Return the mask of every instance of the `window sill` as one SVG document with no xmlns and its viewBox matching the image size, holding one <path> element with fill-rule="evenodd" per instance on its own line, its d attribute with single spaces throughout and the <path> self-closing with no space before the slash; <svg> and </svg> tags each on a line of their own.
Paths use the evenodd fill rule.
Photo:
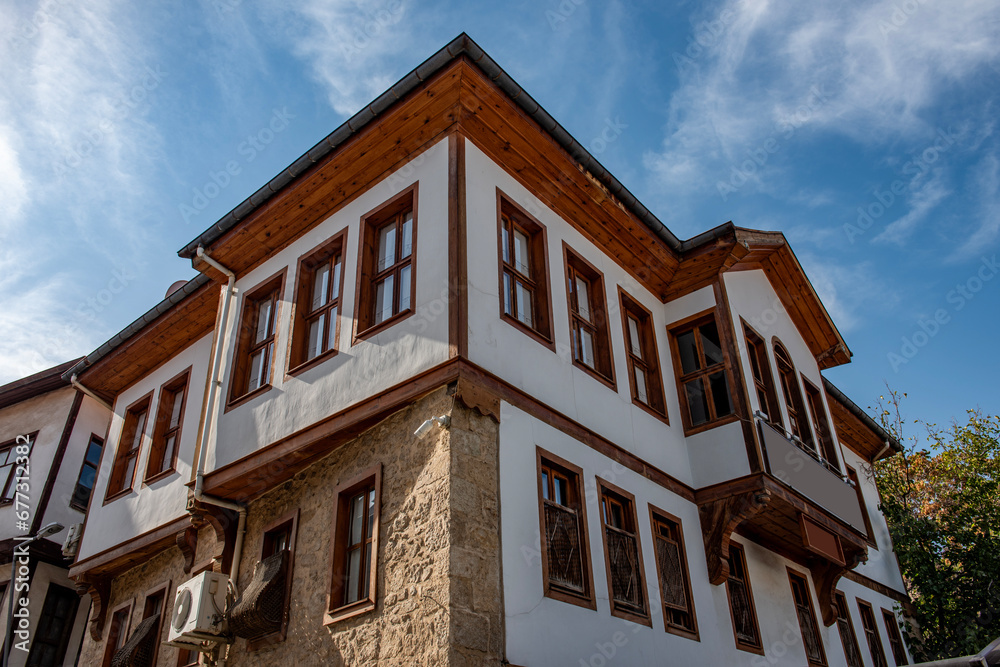
<svg viewBox="0 0 1000 667">
<path fill-rule="evenodd" d="M 548 337 L 537 330 L 525 324 L 519 320 L 501 311 L 500 316 L 501 320 L 505 321 L 529 336 L 533 338 L 546 347 L 555 352 L 556 350 L 554 342 Z"/>
<path fill-rule="evenodd" d="M 696 631 L 694 632 L 666 624 L 665 627 L 665 631 L 670 634 L 689 639 L 695 641 L 700 642 L 700 634 Z"/>
<path fill-rule="evenodd" d="M 111 495 L 105 497 L 102 505 L 106 505 L 120 499 L 132 494 L 134 490 L 130 487 L 119 491 L 118 491 Z"/>
<path fill-rule="evenodd" d="M 332 349 L 286 370 L 286 377 L 294 377 L 314 367 L 319 365 L 338 354 L 338 349 Z"/>
<path fill-rule="evenodd" d="M 614 376 L 609 377 L 602 374 L 591 367 L 573 358 L 573 363 L 574 367 L 578 368 L 609 388 L 617 393 L 617 388 Z"/>
<path fill-rule="evenodd" d="M 592 596 L 588 597 L 582 594 L 575 593 L 552 587 L 547 586 L 544 595 L 551 599 L 596 611 L 596 602 Z"/>
<path fill-rule="evenodd" d="M 143 486 L 148 486 L 153 483 L 169 477 L 177 473 L 176 469 L 171 467 L 167 469 L 146 477 L 143 481 Z"/>
<path fill-rule="evenodd" d="M 736 648 L 739 650 L 763 656 L 765 655 L 763 648 L 738 642 L 736 642 Z"/>
<path fill-rule="evenodd" d="M 324 625 L 328 626 L 372 611 L 376 608 L 375 602 L 370 599 L 365 599 L 352 604 L 329 611 L 324 614 Z"/>
<path fill-rule="evenodd" d="M 402 321 L 412 316 L 415 312 L 413 308 L 408 309 L 400 312 L 385 320 L 362 331 L 356 331 L 353 337 L 352 346 L 363 340 L 365 340 Z"/>
<path fill-rule="evenodd" d="M 634 406 L 639 408 L 653 417 L 658 420 L 669 426 L 670 424 L 669 420 L 666 414 L 657 411 L 648 405 L 633 397 L 631 402 Z"/>
<path fill-rule="evenodd" d="M 626 609 L 616 608 L 616 607 L 613 601 L 611 604 L 611 612 L 612 616 L 652 628 L 651 620 L 648 614 L 642 614 Z"/>
<path fill-rule="evenodd" d="M 739 421 L 739 417 L 734 414 L 721 419 L 719 419 L 692 427 L 685 426 L 684 432 L 685 436 L 689 436 L 709 430 L 735 422 Z"/>
<path fill-rule="evenodd" d="M 273 385 L 268 384 L 260 387 L 229 401 L 225 407 L 224 414 L 248 402 L 254 398 L 271 390 Z"/>
</svg>

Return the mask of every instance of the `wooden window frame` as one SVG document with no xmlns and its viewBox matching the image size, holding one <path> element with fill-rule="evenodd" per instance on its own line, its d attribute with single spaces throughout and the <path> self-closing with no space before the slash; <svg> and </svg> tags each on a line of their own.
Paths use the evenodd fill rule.
<svg viewBox="0 0 1000 667">
<path fill-rule="evenodd" d="M 861 598 L 856 598 L 863 630 L 873 663 L 873 667 L 888 667 L 888 660 L 882 643 L 872 605 Z M 871 621 L 871 630 L 866 626 L 866 610 Z"/>
<path fill-rule="evenodd" d="M 833 433 L 826 411 L 823 392 L 805 377 L 805 375 L 800 373 L 801 383 L 805 393 L 806 407 L 809 412 L 813 426 L 814 438 L 818 453 L 820 451 L 827 468 L 841 476 L 841 466 Z"/>
<path fill-rule="evenodd" d="M 733 558 L 734 552 L 739 559 L 746 576 L 741 580 L 746 587 L 749 606 L 755 630 L 759 644 L 752 644 L 741 641 L 737 635 L 735 623 L 735 611 L 733 606 L 730 580 L 739 578 L 734 576 L 731 565 L 729 575 L 726 582 L 726 591 L 736 649 L 764 656 L 763 639 L 760 630 L 759 620 L 756 609 L 750 576 L 743 546 L 737 542 L 730 540 L 729 560 Z"/>
<path fill-rule="evenodd" d="M 848 665 L 848 667 L 864 667 L 862 655 L 851 616 L 849 608 L 845 594 L 838 590 L 835 593 L 834 601 L 837 607 L 838 613 L 837 624 L 845 654 L 845 658 L 851 653 L 846 642 L 851 642 L 854 653 L 858 658 L 861 664 L 855 665 Z"/>
<path fill-rule="evenodd" d="M 581 468 L 552 453 L 536 447 L 536 482 L 538 497 L 540 551 L 543 591 L 545 597 L 596 611 L 596 597 L 594 592 L 593 571 L 589 537 L 585 491 L 583 487 L 583 472 Z M 545 502 L 551 502 L 544 498 L 543 485 L 543 469 L 558 472 L 567 478 L 567 486 L 570 492 L 570 501 L 574 506 L 564 506 L 577 511 L 580 528 L 581 562 L 584 591 L 578 592 L 552 581 L 549 574 L 548 541 L 545 513 Z"/>
<path fill-rule="evenodd" d="M 679 549 L 683 580 L 688 608 L 687 612 L 691 619 L 692 629 L 688 629 L 671 621 L 669 612 L 661 597 L 661 605 L 664 616 L 664 629 L 668 633 L 694 640 L 700 642 L 700 636 L 687 556 L 682 523 L 681 519 L 653 505 L 649 505 L 649 511 L 658 583 L 662 586 L 664 574 L 661 569 L 659 559 L 655 558 L 656 550 L 656 539 L 663 539 L 657 528 L 657 524 L 666 523 L 673 523 L 677 533 L 677 544 Z"/>
<path fill-rule="evenodd" d="M 548 240 L 545 226 L 497 187 L 497 206 L 498 298 L 500 318 L 555 352 L 553 327 L 552 304 L 549 281 Z M 533 287 L 533 310 L 534 326 L 530 326 L 513 315 L 507 313 L 505 307 L 505 274 L 510 274 L 512 283 L 515 279 Z M 505 218 L 510 221 L 511 230 L 516 226 L 528 237 L 529 255 L 535 277 L 531 278 L 520 272 L 516 266 L 504 261 L 504 239 Z M 509 256 L 513 257 L 513 233 L 508 237 L 511 245 Z"/>
<path fill-rule="evenodd" d="M 353 344 L 366 339 L 411 316 L 416 312 L 417 262 L 418 234 L 418 183 L 414 183 L 393 197 L 361 216 L 361 223 L 354 317 Z M 402 234 L 396 234 L 396 263 L 377 272 L 378 232 L 387 224 L 400 224 L 401 217 L 412 210 L 411 233 L 411 252 L 407 258 L 400 259 L 402 239 Z M 375 323 L 375 282 L 391 273 L 394 275 L 393 294 L 393 314 L 381 322 Z M 401 309 L 399 301 L 400 290 L 398 276 L 405 266 L 410 266 L 410 300 L 408 309 Z"/>
<path fill-rule="evenodd" d="M 161 386 L 155 420 L 152 441 L 147 461 L 144 483 L 148 485 L 158 480 L 163 479 L 175 473 L 187 403 L 189 397 L 191 366 L 189 367 Z M 168 404 L 167 398 L 175 396 L 178 391 L 183 391 L 180 414 L 176 428 L 169 427 L 173 403 Z M 166 450 L 166 441 L 173 434 L 174 443 L 170 458 L 170 465 L 161 470 L 154 470 L 154 462 L 162 461 Z"/>
<path fill-rule="evenodd" d="M 846 475 L 849 481 L 853 483 L 862 514 L 863 519 L 866 532 L 866 539 L 869 545 L 878 550 L 868 508 L 864 498 L 859 475 L 855 469 L 845 463 Z"/>
<path fill-rule="evenodd" d="M 230 390 L 225 412 L 239 406 L 271 389 L 279 329 L 278 324 L 281 320 L 283 298 L 287 268 L 285 267 L 245 292 L 242 301 L 231 373 L 229 380 Z M 258 387 L 249 390 L 249 359 L 257 351 L 269 347 L 270 351 L 266 366 L 266 376 Z M 261 343 L 253 344 L 251 337 L 254 335 L 259 305 L 266 300 L 273 300 L 270 333 Z"/>
<path fill-rule="evenodd" d="M 605 566 L 610 607 L 612 616 L 647 626 L 652 627 L 648 592 L 645 582 L 645 572 L 639 526 L 634 495 L 597 476 L 598 502 L 602 542 L 604 546 Z M 637 583 L 642 599 L 642 610 L 618 602 L 614 596 L 611 568 L 610 549 L 607 536 L 609 529 L 629 534 L 630 531 L 607 525 L 604 514 L 603 507 L 606 499 L 623 505 L 623 516 L 633 527 L 632 535 L 636 542 L 638 577 Z"/>
<path fill-rule="evenodd" d="M 750 369 L 750 375 L 759 405 L 763 395 L 765 404 L 760 405 L 761 411 L 768 415 L 766 421 L 784 431 L 784 421 L 777 395 L 776 385 L 770 364 L 770 360 L 765 339 L 741 318 Z M 759 369 L 761 377 L 757 377 L 754 369 Z"/>
<path fill-rule="evenodd" d="M 287 530 L 288 534 L 288 549 L 289 553 L 287 562 L 286 573 L 284 605 L 280 629 L 260 636 L 248 639 L 247 646 L 247 651 L 255 651 L 282 642 L 286 639 L 290 613 L 291 594 L 293 579 L 294 559 L 297 537 L 297 531 L 300 512 L 298 507 L 267 523 L 262 531 L 258 562 L 275 553 L 269 553 L 269 536 Z"/>
<path fill-rule="evenodd" d="M 816 660 L 810 658 L 806 650 L 807 663 L 812 667 L 826 667 L 828 663 L 822 636 L 816 614 L 810 590 L 810 582 L 806 575 L 786 566 L 793 603 L 797 610 L 800 605 L 796 599 L 796 583 L 801 587 L 801 591 L 804 595 L 812 632 L 819 647 L 820 659 Z M 806 643 L 806 628 L 802 626 L 803 619 L 796 613 L 804 648 Z"/>
<path fill-rule="evenodd" d="M 563 255 L 564 261 L 572 361 L 573 365 L 617 392 L 614 363 L 613 346 L 611 340 L 605 285 L 603 273 L 563 241 Z M 592 334 L 594 353 L 594 368 L 588 365 L 580 358 L 577 331 L 586 330 Z M 579 312 L 576 284 L 577 278 L 587 283 L 589 304 L 593 321 L 584 318 Z"/>
<path fill-rule="evenodd" d="M 381 520 L 381 507 L 382 465 L 377 464 L 335 488 L 333 496 L 333 520 L 331 546 L 331 573 L 324 624 L 328 625 L 372 611 L 377 607 L 377 591 L 379 536 Z M 361 490 L 374 486 L 375 494 L 375 508 L 372 536 L 371 558 L 369 564 L 369 590 L 367 596 L 348 604 L 339 603 L 344 599 L 344 573 L 347 541 L 349 533 L 348 518 L 348 506 L 352 496 Z"/>
<path fill-rule="evenodd" d="M 714 428 L 738 421 L 736 408 L 732 366 L 733 361 L 723 338 L 723 332 L 719 322 L 721 315 L 717 308 L 711 308 L 673 323 L 667 327 L 670 343 L 674 372 L 685 435 L 690 436 Z M 684 374 L 677 337 L 691 330 L 697 329 L 709 322 L 714 323 L 719 336 L 724 361 Z M 702 379 L 708 398 L 709 418 L 706 422 L 696 425 L 692 424 L 685 386 L 686 383 L 698 378 Z M 724 371 L 729 397 L 731 413 L 722 417 L 715 415 L 715 402 L 707 377 L 720 371 Z M 697 349 L 701 350 L 701 337 L 696 335 Z M 700 352 L 703 359 L 704 354 Z"/>
<path fill-rule="evenodd" d="M 23 436 L 23 439 L 19 436 L 0 444 L 0 453 L 4 453 L 8 458 L 9 472 L 5 479 L 0 480 L 0 507 L 13 504 L 16 494 L 16 482 L 18 466 L 17 459 L 21 456 L 30 456 L 37 438 L 38 430 Z M 29 450 L 27 455 L 18 455 L 15 448 L 24 444 L 28 444 Z M 10 491 L 10 498 L 5 497 Z M 14 459 L 9 459 L 12 454 Z"/>
<path fill-rule="evenodd" d="M 880 607 L 883 622 L 889 642 L 894 664 L 898 667 L 910 664 L 894 612 L 884 608 Z M 897 652 L 897 646 L 899 651 L 901 655 Z"/>
<path fill-rule="evenodd" d="M 652 313 L 637 300 L 619 286 L 618 291 L 623 330 L 631 396 L 633 404 L 660 420 L 669 425 L 669 420 L 665 397 L 658 347 Z M 647 401 L 639 400 L 634 370 L 639 365 L 646 378 Z M 639 329 L 638 333 L 641 358 L 634 354 L 631 342 L 631 336 L 628 323 L 630 317 L 636 320 Z"/>
<path fill-rule="evenodd" d="M 38 619 L 32 619 L 31 646 L 25 658 L 25 664 L 29 666 L 37 655 L 36 651 L 41 651 L 48 647 L 55 649 L 59 664 L 65 664 L 66 656 L 79 608 L 80 598 L 75 589 L 50 581 L 46 589 Z M 70 605 L 69 613 L 62 623 L 57 623 L 52 615 L 46 618 L 46 606 L 56 595 L 61 596 L 63 600 Z M 57 630 L 59 637 L 59 643 L 55 644 L 43 638 L 43 626 L 47 624 Z M 53 607 L 49 607 L 50 613 Z"/>
<path fill-rule="evenodd" d="M 104 501 L 105 505 L 127 495 L 133 491 L 135 480 L 138 473 L 140 459 L 146 434 L 150 426 L 150 413 L 152 409 L 153 390 L 135 401 L 126 408 L 114 458 L 106 489 L 106 493 Z M 139 444 L 134 448 L 124 450 L 126 440 L 133 442 L 136 435 L 136 425 L 138 412 L 145 412 L 142 430 L 139 434 Z M 127 463 L 134 451 L 135 463 L 132 472 L 132 477 L 126 482 L 124 476 Z"/>
<path fill-rule="evenodd" d="M 113 658 L 115 653 L 120 646 L 116 646 L 123 634 L 126 641 L 129 635 L 132 614 L 135 600 L 131 598 L 130 600 L 112 609 L 108 617 L 108 634 L 105 640 L 104 655 L 102 661 L 102 667 L 110 667 Z M 115 628 L 114 619 L 119 613 L 124 611 L 124 621 L 119 627 Z"/>
<path fill-rule="evenodd" d="M 171 615 L 169 609 L 172 603 L 171 589 L 171 580 L 167 578 L 166 582 L 160 584 L 146 591 L 144 595 L 142 616 L 141 621 L 153 615 L 147 613 L 146 605 L 150 597 L 162 593 L 163 599 L 160 615 L 160 620 L 158 625 L 156 634 L 157 640 L 154 649 L 151 664 L 156 665 L 158 655 L 159 647 L 163 639 L 162 634 L 167 622 Z"/>
<path fill-rule="evenodd" d="M 778 381 L 788 417 L 788 428 L 786 432 L 799 439 L 803 448 L 810 450 L 815 454 L 819 456 L 819 449 L 812 432 L 801 385 L 799 381 L 799 375 L 795 368 L 794 363 L 784 344 L 775 336 L 771 341 L 778 373 Z"/>
<path fill-rule="evenodd" d="M 84 451 L 84 456 L 81 461 L 81 465 L 75 482 L 73 491 L 70 497 L 69 506 L 86 514 L 99 475 L 101 459 L 103 456 L 105 445 L 105 440 L 96 434 L 92 433 L 87 442 L 87 446 Z M 94 469 L 94 481 L 87 497 L 87 503 L 82 506 L 74 502 L 77 495 L 77 488 L 81 487 L 80 482 L 84 471 L 88 466 Z M 100 445 L 101 453 L 96 464 L 94 465 L 89 464 L 86 459 L 87 452 L 91 446 L 96 440 Z"/>
<path fill-rule="evenodd" d="M 295 376 L 336 355 L 339 351 L 346 264 L 348 230 L 345 228 L 299 258 L 297 266 L 295 282 L 296 288 L 288 355 L 288 375 Z M 329 342 L 330 313 L 334 308 L 338 311 L 333 326 L 333 345 L 311 358 L 307 358 L 308 330 L 309 321 L 325 314 L 328 332 L 323 341 Z M 340 280 L 336 295 L 330 293 L 326 302 L 315 309 L 310 310 L 314 271 L 322 265 L 330 266 L 331 288 L 336 278 Z M 333 276 L 337 264 L 334 260 L 340 256 L 340 276 Z"/>
</svg>

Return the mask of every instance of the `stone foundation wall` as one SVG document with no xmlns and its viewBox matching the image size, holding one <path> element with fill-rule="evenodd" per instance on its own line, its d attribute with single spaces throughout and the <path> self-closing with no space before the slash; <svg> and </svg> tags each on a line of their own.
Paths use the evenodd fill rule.
<svg viewBox="0 0 1000 667">
<path fill-rule="evenodd" d="M 227 665 L 234 667 L 286 665 L 501 665 L 503 641 L 499 530 L 498 426 L 493 420 L 463 406 L 443 387 L 377 425 L 250 504 L 239 581 L 241 591 L 248 583 L 260 554 L 264 528 L 278 517 L 299 510 L 287 637 L 283 641 L 253 650 L 240 638 L 230 647 Z M 382 467 L 376 609 L 326 626 L 324 620 L 331 580 L 331 550 L 334 488 L 380 463 Z M 111 610 L 131 596 L 137 599 L 131 630 L 139 623 L 144 592 L 170 577 L 172 588 L 190 576 L 184 574 L 180 550 L 173 548 L 118 577 L 113 584 Z M 451 429 L 436 428 L 421 441 L 412 434 L 427 417 L 451 414 Z M 200 531 L 195 565 L 215 553 L 215 535 L 209 528 Z M 82 665 L 99 665 L 104 647 L 86 639 Z M 177 649 L 161 646 L 158 665 L 177 665 Z"/>
</svg>

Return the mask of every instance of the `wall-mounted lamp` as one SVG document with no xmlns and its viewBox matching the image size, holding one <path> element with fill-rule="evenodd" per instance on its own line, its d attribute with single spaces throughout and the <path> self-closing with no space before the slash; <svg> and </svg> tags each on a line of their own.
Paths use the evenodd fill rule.
<svg viewBox="0 0 1000 667">
<path fill-rule="evenodd" d="M 414 435 L 419 439 L 426 437 L 435 425 L 445 429 L 450 428 L 451 418 L 447 415 L 441 415 L 443 416 L 434 417 L 425 421 L 415 430 Z"/>
</svg>

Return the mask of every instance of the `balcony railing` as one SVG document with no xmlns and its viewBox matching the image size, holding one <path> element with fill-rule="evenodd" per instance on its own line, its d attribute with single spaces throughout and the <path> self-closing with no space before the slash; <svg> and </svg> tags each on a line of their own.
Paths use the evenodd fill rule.
<svg viewBox="0 0 1000 667">
<path fill-rule="evenodd" d="M 859 531 L 865 533 L 865 523 L 856 492 L 850 482 L 835 472 L 813 452 L 789 438 L 785 433 L 758 416 L 768 473 Z"/>
</svg>

